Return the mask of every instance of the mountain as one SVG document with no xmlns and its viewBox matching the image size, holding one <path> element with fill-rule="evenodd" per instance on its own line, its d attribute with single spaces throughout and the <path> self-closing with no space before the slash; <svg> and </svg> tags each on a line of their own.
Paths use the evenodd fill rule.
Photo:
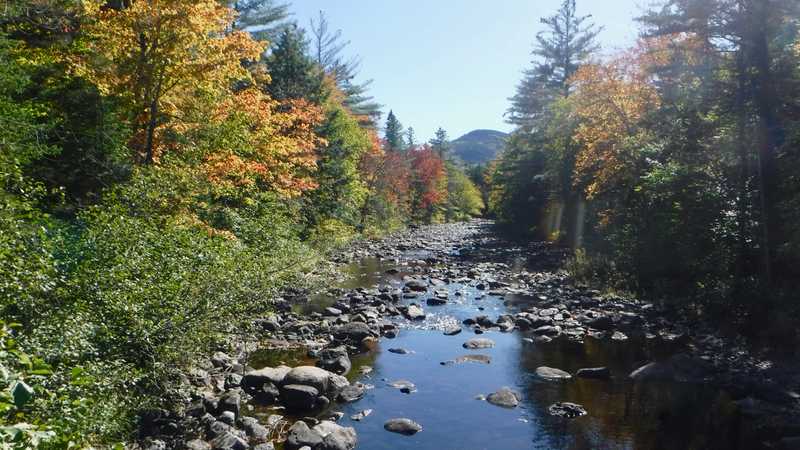
<svg viewBox="0 0 800 450">
<path fill-rule="evenodd" d="M 482 164 L 493 160 L 498 153 L 503 149 L 508 134 L 494 130 L 474 130 L 466 134 L 451 142 L 453 153 L 458 156 L 467 164 Z"/>
</svg>

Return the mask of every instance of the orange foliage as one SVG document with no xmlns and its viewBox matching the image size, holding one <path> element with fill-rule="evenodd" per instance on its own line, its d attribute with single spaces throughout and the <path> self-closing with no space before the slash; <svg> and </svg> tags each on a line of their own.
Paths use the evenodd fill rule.
<svg viewBox="0 0 800 450">
<path fill-rule="evenodd" d="M 582 147 L 576 158 L 576 183 L 585 183 L 585 192 L 590 199 L 610 186 L 619 184 L 620 179 L 629 174 L 638 154 L 638 149 L 631 143 L 642 131 L 639 125 L 646 114 L 659 106 L 659 96 L 643 66 L 644 54 L 641 47 L 606 63 L 583 65 L 571 79 L 576 91 L 570 99 L 574 113 L 580 121 L 575 137 Z"/>
<path fill-rule="evenodd" d="M 412 156 L 412 167 L 415 177 L 415 183 L 416 193 L 418 197 L 418 204 L 422 209 L 427 209 L 440 204 L 445 200 L 447 195 L 446 188 L 446 175 L 444 163 L 437 153 L 429 145 L 424 145 L 422 148 L 409 150 Z"/>
<path fill-rule="evenodd" d="M 363 154 L 360 164 L 360 171 L 369 191 L 382 197 L 395 206 L 401 206 L 406 202 L 410 187 L 410 172 L 403 155 L 396 153 L 387 153 L 383 151 L 384 146 L 374 130 L 368 130 L 372 143 L 370 150 Z"/>
<path fill-rule="evenodd" d="M 302 99 L 290 100 L 280 104 L 266 96 L 258 89 L 253 87 L 240 91 L 217 105 L 215 121 L 241 120 L 247 131 L 247 139 L 249 146 L 245 149 L 226 150 L 222 149 L 207 156 L 204 167 L 210 180 L 218 184 L 233 186 L 251 186 L 256 184 L 292 197 L 317 186 L 312 177 L 316 167 L 318 149 L 326 145 L 326 141 L 315 134 L 315 128 L 324 118 L 321 108 Z"/>
</svg>

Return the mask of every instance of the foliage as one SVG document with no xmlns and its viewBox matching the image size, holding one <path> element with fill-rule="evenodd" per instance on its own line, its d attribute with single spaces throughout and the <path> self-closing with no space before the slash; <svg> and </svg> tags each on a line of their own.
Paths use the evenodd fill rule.
<svg viewBox="0 0 800 450">
<path fill-rule="evenodd" d="M 112 94 L 124 102 L 135 132 L 131 144 L 145 162 L 157 161 L 169 145 L 168 131 L 180 132 L 196 124 L 181 119 L 196 106 L 196 99 L 210 96 L 213 100 L 230 89 L 231 82 L 250 78 L 249 72 L 242 66 L 241 61 L 258 59 L 264 47 L 242 31 L 227 32 L 235 13 L 215 0 L 188 1 L 184 0 L 161 0 L 157 1 L 133 1 L 130 6 L 119 9 L 106 7 L 104 1 L 90 1 L 85 4 L 85 16 L 80 45 L 85 50 L 81 56 L 74 58 L 76 72 L 95 82 L 103 94 Z"/>
<path fill-rule="evenodd" d="M 568 265 L 576 279 L 672 300 L 678 307 L 688 301 L 730 314 L 734 318 L 763 316 L 760 305 L 773 299 L 785 309 L 793 309 L 780 300 L 796 286 L 797 234 L 789 230 L 796 219 L 797 112 L 793 86 L 798 85 L 797 18 L 800 14 L 796 2 L 717 2 L 668 0 L 655 5 L 641 17 L 643 39 L 632 49 L 600 60 L 593 42 L 597 30 L 580 24 L 573 1 L 566 1 L 557 15 L 542 21 L 550 28 L 538 37 L 534 53 L 542 58 L 526 73 L 510 108 L 510 122 L 517 126 L 502 155 L 487 171 L 489 211 L 504 224 L 540 238 L 554 238 L 573 247 L 577 253 Z M 762 299 L 754 303 L 753 292 Z"/>
<path fill-rule="evenodd" d="M 408 150 L 411 158 L 411 166 L 414 176 L 412 184 L 412 215 L 421 220 L 432 221 L 438 218 L 442 212 L 441 210 L 447 197 L 447 179 L 444 162 L 433 149 L 426 145 L 420 148 Z"/>
<path fill-rule="evenodd" d="M 463 221 L 480 215 L 484 207 L 483 199 L 479 190 L 463 170 L 451 162 L 446 162 L 447 188 L 447 196 L 445 210 L 445 219 L 448 221 Z"/>
</svg>

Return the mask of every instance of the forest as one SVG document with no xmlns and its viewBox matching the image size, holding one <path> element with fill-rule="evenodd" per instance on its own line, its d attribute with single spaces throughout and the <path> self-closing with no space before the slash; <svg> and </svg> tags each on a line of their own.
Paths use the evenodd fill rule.
<svg viewBox="0 0 800 450">
<path fill-rule="evenodd" d="M 319 265 L 344 246 L 419 224 L 458 222 L 484 216 L 521 242 L 547 241 L 570 251 L 564 268 L 575 283 L 607 291 L 642 296 L 684 313 L 734 324 L 744 333 L 778 341 L 797 338 L 800 238 L 800 7 L 796 0 L 664 0 L 641 15 L 637 45 L 609 55 L 596 41 L 603 30 L 571 0 L 540 21 L 545 30 L 534 36 L 532 65 L 524 72 L 505 119 L 515 128 L 495 161 L 475 167 L 454 157 L 446 130 L 422 141 L 390 109 L 374 100 L 344 36 L 322 13 L 307 25 L 291 20 L 289 5 L 268 0 L 4 0 L 0 10 L 0 443 L 11 448 L 121 447 L 135 439 L 138 412 L 184 401 L 180 378 L 196 358 L 213 353 L 230 336 L 253 332 L 253 319 L 272 311 L 274 300 L 288 289 L 310 288 Z"/>
</svg>

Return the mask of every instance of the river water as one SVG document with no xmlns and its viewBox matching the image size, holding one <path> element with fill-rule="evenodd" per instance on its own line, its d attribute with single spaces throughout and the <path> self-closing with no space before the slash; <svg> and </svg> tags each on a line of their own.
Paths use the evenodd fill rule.
<svg viewBox="0 0 800 450">
<path fill-rule="evenodd" d="M 503 298 L 490 295 L 470 285 L 454 282 L 437 288 L 450 292 L 448 304 L 428 307 L 421 298 L 427 317 L 424 322 L 407 322 L 400 318 L 401 330 L 396 339 L 381 339 L 380 349 L 353 358 L 353 369 L 348 377 L 373 386 L 362 399 L 352 404 L 335 405 L 332 410 L 345 413 L 339 424 L 356 428 L 359 449 L 682 449 L 747 449 L 756 447 L 739 423 L 730 399 L 723 391 L 706 385 L 683 383 L 633 383 L 627 378 L 630 371 L 649 361 L 641 342 L 633 338 L 624 341 L 587 339 L 582 343 L 559 339 L 546 344 L 534 344 L 518 332 L 488 331 L 480 336 L 494 340 L 495 348 L 467 351 L 461 344 L 476 335 L 467 327 L 457 336 L 445 336 L 440 329 L 441 323 L 453 323 L 482 314 L 496 320 L 498 315 L 515 311 Z M 378 285 L 402 286 L 403 271 L 390 276 L 386 270 L 398 267 L 398 262 L 367 258 L 346 267 L 342 289 L 372 288 Z M 545 381 L 535 376 L 534 371 L 538 366 L 550 366 L 573 373 L 579 368 L 605 366 L 611 369 L 612 380 L 572 379 L 559 382 Z M 522 394 L 520 405 L 512 410 L 496 406 L 479 398 L 507 386 Z M 412 436 L 389 433 L 382 428 L 385 420 L 406 416 L 422 425 L 423 431 Z M 583 406 L 589 414 L 572 420 L 549 415 L 548 408 L 555 402 L 573 402 Z M 491 363 L 471 362 L 441 364 L 466 355 L 486 355 Z M 389 384 L 397 380 L 409 380 L 417 390 L 407 395 Z M 369 408 L 373 413 L 360 421 L 352 420 L 351 416 Z M 388 348 L 405 348 L 410 354 L 392 354 Z M 363 364 L 373 368 L 369 374 L 361 375 L 359 369 Z M 326 306 L 322 298 L 314 306 Z M 413 254 L 405 260 L 412 260 L 420 255 Z"/>
</svg>

